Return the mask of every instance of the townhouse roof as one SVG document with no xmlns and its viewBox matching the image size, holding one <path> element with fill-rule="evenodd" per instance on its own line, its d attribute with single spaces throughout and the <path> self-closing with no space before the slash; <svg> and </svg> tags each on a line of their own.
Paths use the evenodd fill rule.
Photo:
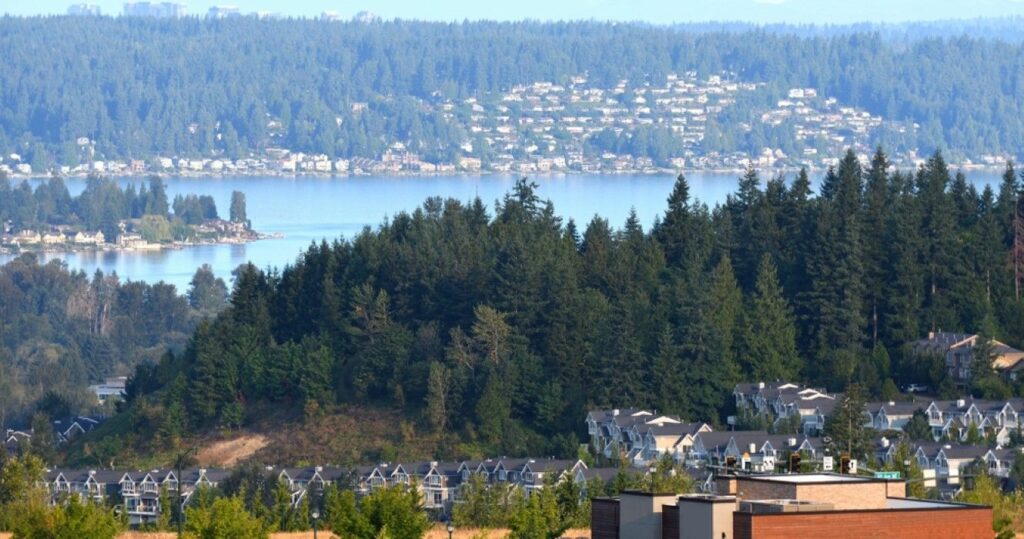
<svg viewBox="0 0 1024 539">
<path fill-rule="evenodd" d="M 700 433 L 697 435 L 700 439 L 705 449 L 709 451 L 720 448 L 724 449 L 729 443 L 733 439 L 738 446 L 752 442 L 762 442 L 768 435 L 767 431 L 720 431 L 718 432 L 710 432 Z"/>
<path fill-rule="evenodd" d="M 983 457 L 989 450 L 987 447 L 977 445 L 955 444 L 951 444 L 940 449 L 947 459 L 971 459 Z"/>
<path fill-rule="evenodd" d="M 867 411 L 876 414 L 884 409 L 887 415 L 912 415 L 915 411 L 919 410 L 923 411 L 927 409 L 931 401 L 925 401 L 913 400 L 911 401 L 884 401 L 870 402 L 865 405 Z"/>
<path fill-rule="evenodd" d="M 604 482 L 608 482 L 614 479 L 619 472 L 620 468 L 607 467 L 605 468 L 586 468 L 581 470 L 583 477 L 587 480 L 599 479 Z M 640 473 L 633 469 L 627 469 L 625 473 Z"/>
<path fill-rule="evenodd" d="M 668 423 L 657 425 L 652 424 L 641 430 L 644 433 L 650 433 L 655 436 L 676 436 L 695 435 L 707 423 L 701 422 L 695 422 L 691 423 Z"/>
</svg>

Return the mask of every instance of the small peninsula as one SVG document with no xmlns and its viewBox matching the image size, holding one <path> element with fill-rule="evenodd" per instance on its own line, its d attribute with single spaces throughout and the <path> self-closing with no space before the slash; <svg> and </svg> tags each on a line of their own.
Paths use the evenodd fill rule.
<svg viewBox="0 0 1024 539">
<path fill-rule="evenodd" d="M 179 248 L 192 245 L 226 243 L 244 243 L 267 237 L 253 230 L 246 214 L 245 193 L 233 191 L 228 219 L 221 218 L 213 198 L 209 195 L 179 194 L 169 201 L 164 182 L 159 176 L 150 176 L 147 182 L 137 185 L 131 182 L 123 188 L 107 177 L 90 176 L 83 191 L 77 196 L 72 196 L 62 178 L 54 176 L 34 187 L 25 180 L 14 187 L 8 178 L 0 173 L 0 222 L 2 226 L 0 237 L 0 253 L 35 252 L 65 252 L 95 250 L 115 250 L 134 251 Z"/>
</svg>

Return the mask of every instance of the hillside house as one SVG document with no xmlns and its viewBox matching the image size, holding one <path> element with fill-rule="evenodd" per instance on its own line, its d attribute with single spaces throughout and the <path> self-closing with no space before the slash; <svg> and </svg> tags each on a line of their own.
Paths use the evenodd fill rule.
<svg viewBox="0 0 1024 539">
<path fill-rule="evenodd" d="M 909 343 L 911 353 L 916 357 L 941 357 L 950 376 L 960 385 L 966 384 L 969 379 L 975 349 L 978 345 L 979 335 L 944 332 L 930 332 L 926 338 Z M 1015 379 L 1024 364 L 1020 364 L 1024 358 L 1024 351 L 1016 349 L 996 340 L 991 340 L 992 356 L 991 369 Z"/>
</svg>

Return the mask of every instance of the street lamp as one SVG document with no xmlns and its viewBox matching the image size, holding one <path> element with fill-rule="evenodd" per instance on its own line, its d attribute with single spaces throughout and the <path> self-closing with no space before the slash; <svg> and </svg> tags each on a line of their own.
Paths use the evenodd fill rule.
<svg viewBox="0 0 1024 539">
<path fill-rule="evenodd" d="M 447 525 L 448 539 L 452 539 L 452 536 L 455 529 L 451 521 L 449 521 Z"/>
<path fill-rule="evenodd" d="M 655 479 L 656 481 L 655 475 L 657 471 L 657 468 L 653 466 L 652 465 L 649 469 L 651 480 L 651 492 L 653 495 L 655 488 Z"/>
<path fill-rule="evenodd" d="M 312 519 L 313 535 L 313 539 L 317 539 L 317 522 L 320 516 L 319 510 L 314 509 L 311 515 Z"/>
<path fill-rule="evenodd" d="M 182 474 L 182 466 L 185 459 L 192 453 L 198 450 L 198 446 L 194 446 L 178 455 L 176 461 L 176 475 L 177 487 L 176 491 L 177 505 L 176 509 L 177 513 L 176 517 L 177 523 L 177 537 L 180 539 L 183 533 L 182 529 L 184 517 L 181 496 L 183 487 Z"/>
</svg>

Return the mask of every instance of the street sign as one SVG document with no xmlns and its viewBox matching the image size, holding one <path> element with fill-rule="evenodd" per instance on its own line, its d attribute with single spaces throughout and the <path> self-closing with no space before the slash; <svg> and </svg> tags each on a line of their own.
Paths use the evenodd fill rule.
<svg viewBox="0 0 1024 539">
<path fill-rule="evenodd" d="M 833 461 L 833 456 L 824 456 L 823 458 L 822 467 L 823 471 L 830 472 L 828 471 L 833 471 L 834 466 Z"/>
<path fill-rule="evenodd" d="M 897 480 L 901 479 L 901 473 L 898 471 L 876 471 L 873 476 L 878 479 L 886 479 Z"/>
</svg>

